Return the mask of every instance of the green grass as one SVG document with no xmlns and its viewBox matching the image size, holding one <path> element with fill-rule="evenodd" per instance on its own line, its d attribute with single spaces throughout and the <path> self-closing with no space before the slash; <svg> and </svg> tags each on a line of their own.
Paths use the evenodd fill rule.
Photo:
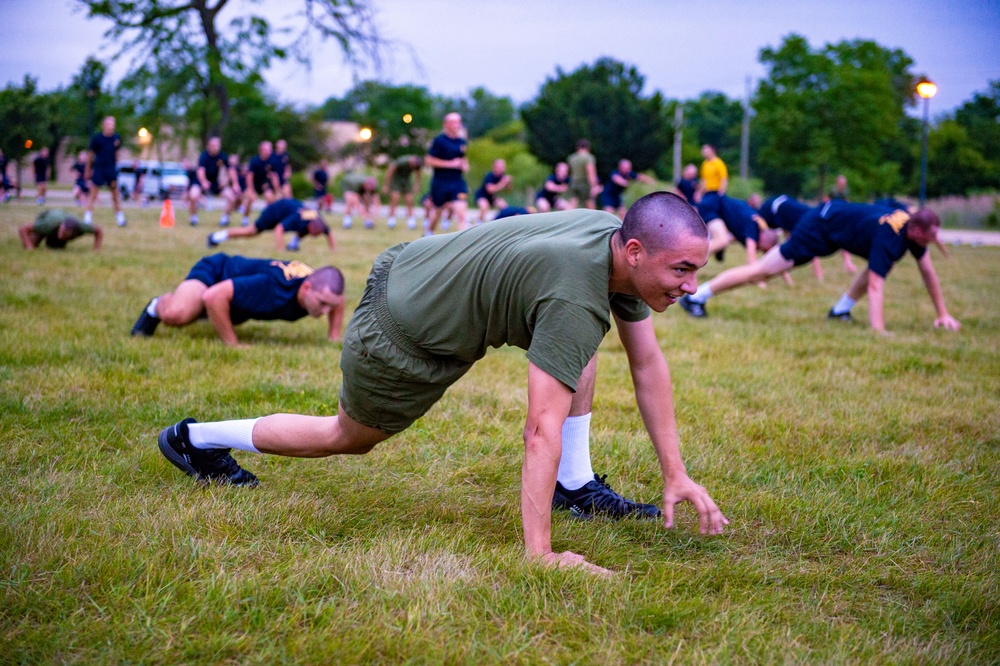
<svg viewBox="0 0 1000 666">
<path fill-rule="evenodd" d="M 256 490 L 197 487 L 160 457 L 154 439 L 160 428 L 188 415 L 204 420 L 251 417 L 277 411 L 331 414 L 337 406 L 339 348 L 324 341 L 325 322 L 248 323 L 237 330 L 250 349 L 226 350 L 207 323 L 159 331 L 154 339 L 131 339 L 127 331 L 148 298 L 173 287 L 204 252 L 203 240 L 218 213 L 204 214 L 202 229 L 156 227 L 157 210 L 131 211 L 129 228 L 115 229 L 107 209 L 97 213 L 107 232 L 105 251 L 92 254 L 88 237 L 61 251 L 22 252 L 14 231 L 38 211 L 28 204 L 0 208 L 0 579 L 0 663 L 706 663 L 996 663 L 1000 658 L 998 475 L 1000 468 L 1000 249 L 955 247 L 950 262 L 935 257 L 951 312 L 964 323 L 959 335 L 932 330 L 933 311 L 911 259 L 897 266 L 886 285 L 888 340 L 872 335 L 865 326 L 828 323 L 823 315 L 848 281 L 837 256 L 825 263 L 827 282 L 818 285 L 808 268 L 795 272 L 795 287 L 748 288 L 713 300 L 708 321 L 690 320 L 678 309 L 654 317 L 672 371 L 685 458 L 692 478 L 706 485 L 732 523 L 723 537 L 699 537 L 694 512 L 686 506 L 674 531 L 653 523 L 578 522 L 558 514 L 553 521 L 553 543 L 620 573 L 609 581 L 528 564 L 522 557 L 519 506 L 520 436 L 525 407 L 526 360 L 519 349 L 492 351 L 423 419 L 367 456 L 311 461 L 244 455 L 239 459 L 263 480 Z M 628 496 L 657 502 L 662 488 L 657 468 L 634 405 L 624 352 L 612 333 L 601 348 L 593 436 L 594 466 Z M 335 261 L 348 277 L 348 302 L 357 303 L 373 255 L 414 231 L 339 232 Z M 269 237 L 224 245 L 226 251 L 271 257 L 273 244 Z M 300 258 L 317 267 L 332 258 L 319 241 L 307 240 Z M 733 248 L 726 264 L 743 260 Z"/>
</svg>

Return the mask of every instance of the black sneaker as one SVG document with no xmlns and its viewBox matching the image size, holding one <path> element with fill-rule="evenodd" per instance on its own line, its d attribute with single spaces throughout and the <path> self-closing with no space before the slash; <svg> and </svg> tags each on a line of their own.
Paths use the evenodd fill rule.
<svg viewBox="0 0 1000 666">
<path fill-rule="evenodd" d="M 180 470 L 200 481 L 252 487 L 258 485 L 257 477 L 239 466 L 235 459 L 230 455 L 230 449 L 197 449 L 190 444 L 188 433 L 188 425 L 197 421 L 188 418 L 161 431 L 158 437 L 159 448 L 164 457 Z"/>
<path fill-rule="evenodd" d="M 846 312 L 838 314 L 831 308 L 827 315 L 827 319 L 837 320 L 847 322 L 852 322 L 853 318 L 850 312 Z"/>
<path fill-rule="evenodd" d="M 147 310 L 148 304 L 142 311 L 131 330 L 131 336 L 153 336 L 156 328 L 161 320 L 157 317 L 149 315 Z"/>
<path fill-rule="evenodd" d="M 220 244 L 213 240 L 214 231 L 213 233 L 208 234 L 207 239 L 207 247 L 211 249 Z"/>
<path fill-rule="evenodd" d="M 699 303 L 692 300 L 689 295 L 685 295 L 677 301 L 683 310 L 693 317 L 700 318 L 706 317 L 707 313 L 703 303 Z"/>
<path fill-rule="evenodd" d="M 573 491 L 568 490 L 557 481 L 552 503 L 553 509 L 567 509 L 577 518 L 586 519 L 599 515 L 615 519 L 632 518 L 656 518 L 661 515 L 660 510 L 654 505 L 637 503 L 623 497 L 614 491 L 605 481 L 607 475 L 600 477 L 595 474 L 594 480 L 577 490 Z"/>
<path fill-rule="evenodd" d="M 722 249 L 715 253 L 714 256 L 719 263 L 724 262 L 725 258 L 725 249 Z"/>
</svg>

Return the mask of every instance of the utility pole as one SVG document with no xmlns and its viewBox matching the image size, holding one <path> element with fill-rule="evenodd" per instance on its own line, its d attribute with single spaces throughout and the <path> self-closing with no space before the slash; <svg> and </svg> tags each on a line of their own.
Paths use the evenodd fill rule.
<svg viewBox="0 0 1000 666">
<path fill-rule="evenodd" d="M 743 118 L 741 136 L 740 163 L 740 178 L 746 181 L 749 177 L 749 131 L 751 110 L 750 105 L 751 88 L 752 80 L 750 76 L 747 76 Z"/>
<path fill-rule="evenodd" d="M 680 181 L 682 173 L 682 148 L 683 126 L 683 103 L 678 100 L 675 112 L 674 123 L 675 127 L 674 134 L 673 157 L 673 180 L 675 184 Z"/>
</svg>

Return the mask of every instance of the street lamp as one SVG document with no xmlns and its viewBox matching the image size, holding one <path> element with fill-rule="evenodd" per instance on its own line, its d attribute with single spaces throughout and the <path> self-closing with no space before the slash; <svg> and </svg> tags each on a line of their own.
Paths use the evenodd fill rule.
<svg viewBox="0 0 1000 666">
<path fill-rule="evenodd" d="M 924 107 L 922 131 L 921 164 L 920 187 L 919 198 L 920 208 L 924 208 L 926 197 L 926 180 L 928 149 L 929 102 L 937 91 L 937 86 L 932 82 L 924 78 L 916 86 L 917 93 L 924 101 Z"/>
</svg>

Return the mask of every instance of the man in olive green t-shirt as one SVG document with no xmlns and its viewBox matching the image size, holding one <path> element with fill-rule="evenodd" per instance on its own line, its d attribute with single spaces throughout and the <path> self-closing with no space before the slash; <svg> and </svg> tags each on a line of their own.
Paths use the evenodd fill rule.
<svg viewBox="0 0 1000 666">
<path fill-rule="evenodd" d="M 102 229 L 98 226 L 81 221 L 60 209 L 50 209 L 39 214 L 33 224 L 23 226 L 19 228 L 19 233 L 24 249 L 33 249 L 43 242 L 50 247 L 56 249 L 64 249 L 67 243 L 85 234 L 94 234 L 94 251 L 100 250 L 103 237 Z"/>
<path fill-rule="evenodd" d="M 595 197 L 600 188 L 596 170 L 596 159 L 590 151 L 590 144 L 588 140 L 582 139 L 577 142 L 576 150 L 566 160 L 570 172 L 569 176 L 570 180 L 567 192 L 572 207 L 595 208 Z"/>
<path fill-rule="evenodd" d="M 514 346 L 527 350 L 528 400 L 521 496 L 524 537 L 528 556 L 556 566 L 580 566 L 604 575 L 611 573 L 570 552 L 556 553 L 551 549 L 551 508 L 563 506 L 580 515 L 616 513 L 609 505 L 628 503 L 630 516 L 659 515 L 657 508 L 630 502 L 613 492 L 596 474 L 589 482 L 589 423 L 596 373 L 596 352 L 613 319 L 629 360 L 639 410 L 658 457 L 663 478 L 665 526 L 672 527 L 675 504 L 690 500 L 698 510 L 702 533 L 720 533 L 727 521 L 704 488 L 689 479 L 680 456 L 669 371 L 655 335 L 649 308 L 660 312 L 696 287 L 695 272 L 707 262 L 708 239 L 705 224 L 682 198 L 662 191 L 642 198 L 630 208 L 623 222 L 605 212 L 577 211 L 523 216 L 445 236 L 429 237 L 388 249 L 376 259 L 367 287 L 346 331 L 341 359 L 342 384 L 337 417 L 279 414 L 256 419 L 200 424 L 189 418 L 162 431 L 157 443 L 170 462 L 193 477 L 239 484 L 246 475 L 229 453 L 231 449 L 300 457 L 366 453 L 416 420 L 491 347 Z"/>
</svg>

